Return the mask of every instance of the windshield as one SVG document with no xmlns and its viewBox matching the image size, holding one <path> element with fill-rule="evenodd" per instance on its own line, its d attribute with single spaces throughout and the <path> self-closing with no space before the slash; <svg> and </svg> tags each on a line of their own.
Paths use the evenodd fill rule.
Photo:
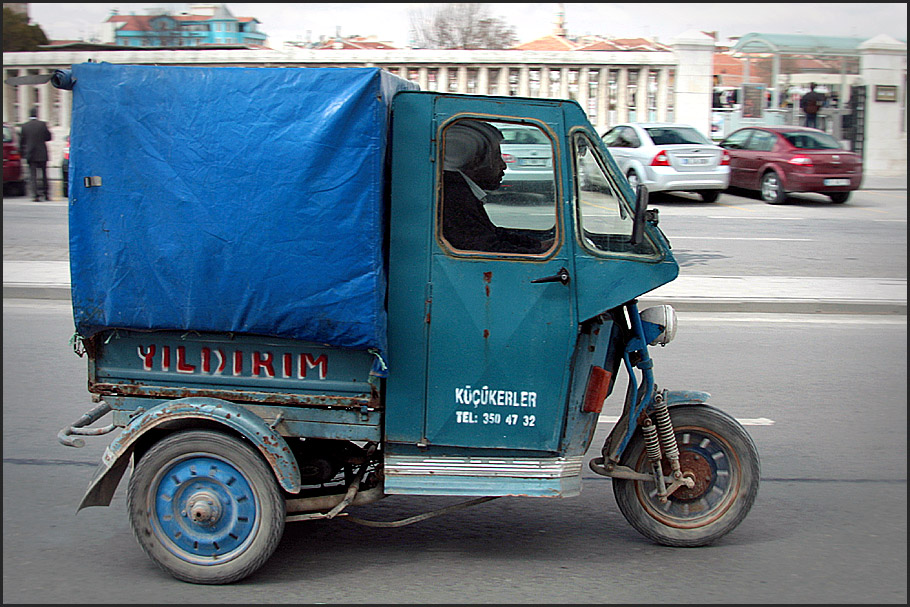
<svg viewBox="0 0 910 607">
<path fill-rule="evenodd" d="M 793 146 L 800 149 L 818 150 L 831 149 L 841 149 L 840 144 L 831 136 L 825 133 L 805 132 L 795 131 L 782 133 L 782 136 Z"/>
<path fill-rule="evenodd" d="M 681 144 L 685 145 L 698 144 L 712 144 L 707 138 L 694 128 L 688 127 L 646 127 L 645 130 L 655 145 L 668 145 Z"/>
</svg>

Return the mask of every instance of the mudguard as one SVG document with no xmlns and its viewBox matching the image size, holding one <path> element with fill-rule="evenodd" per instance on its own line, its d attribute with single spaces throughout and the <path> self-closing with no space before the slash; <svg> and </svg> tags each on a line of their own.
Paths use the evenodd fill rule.
<svg viewBox="0 0 910 607">
<path fill-rule="evenodd" d="M 281 487 L 290 493 L 297 493 L 300 489 L 300 472 L 295 458 L 285 439 L 257 416 L 242 408 L 227 401 L 211 398 L 184 398 L 163 403 L 148 410 L 135 417 L 106 449 L 99 465 L 77 510 L 92 506 L 108 506 L 127 466 L 137 440 L 149 430 L 176 420 L 195 419 L 217 422 L 243 435 L 260 451 L 273 470 Z"/>
</svg>

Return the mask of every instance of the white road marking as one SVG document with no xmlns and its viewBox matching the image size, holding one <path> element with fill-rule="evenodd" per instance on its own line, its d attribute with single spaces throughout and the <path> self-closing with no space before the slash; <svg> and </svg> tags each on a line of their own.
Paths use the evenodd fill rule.
<svg viewBox="0 0 910 607">
<path fill-rule="evenodd" d="M 672 241 L 685 239 L 700 240 L 722 240 L 745 241 L 796 241 L 811 242 L 815 239 L 805 238 L 793 238 L 771 237 L 727 237 L 705 236 L 673 236 L 669 239 Z"/>
<path fill-rule="evenodd" d="M 774 420 L 762 417 L 757 418 L 740 418 L 736 420 L 743 426 L 770 426 L 775 424 Z M 601 415 L 598 420 L 598 423 L 616 423 L 620 416 L 608 415 Z"/>
</svg>

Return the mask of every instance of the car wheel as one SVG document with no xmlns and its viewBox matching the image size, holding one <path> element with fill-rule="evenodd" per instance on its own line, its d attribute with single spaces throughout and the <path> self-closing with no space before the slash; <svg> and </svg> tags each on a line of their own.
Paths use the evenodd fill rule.
<svg viewBox="0 0 910 607">
<path fill-rule="evenodd" d="M 720 194 L 720 190 L 704 190 L 699 192 L 702 199 L 705 203 L 711 203 L 716 202 Z"/>
<path fill-rule="evenodd" d="M 833 203 L 840 204 L 845 203 L 848 199 L 850 195 L 850 192 L 837 192 L 828 194 L 829 197 Z"/>
<path fill-rule="evenodd" d="M 769 204 L 780 204 L 786 200 L 786 194 L 781 180 L 777 173 L 773 171 L 768 171 L 761 178 L 760 190 L 762 199 Z"/>
<path fill-rule="evenodd" d="M 627 175 L 627 179 L 632 190 L 635 195 L 637 196 L 641 181 L 638 175 L 634 170 L 630 170 Z"/>
</svg>

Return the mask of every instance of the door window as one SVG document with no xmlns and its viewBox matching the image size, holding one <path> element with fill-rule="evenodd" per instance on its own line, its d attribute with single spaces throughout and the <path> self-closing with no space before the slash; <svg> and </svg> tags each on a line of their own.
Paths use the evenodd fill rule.
<svg viewBox="0 0 910 607">
<path fill-rule="evenodd" d="M 631 205 L 620 195 L 615 181 L 611 179 L 603 161 L 590 139 L 579 133 L 574 136 L 574 149 L 576 164 L 576 197 L 580 239 L 586 248 L 596 253 L 641 255 L 650 257 L 657 256 L 658 252 L 653 243 L 646 237 L 637 245 L 631 245 L 634 215 Z"/>
<path fill-rule="evenodd" d="M 543 130 L 533 125 L 474 119 L 461 119 L 450 124 L 443 129 L 441 152 L 442 159 L 441 192 L 438 217 L 443 245 L 458 252 L 481 254 L 547 255 L 555 245 L 557 210 L 556 181 L 553 141 Z"/>
<path fill-rule="evenodd" d="M 776 141 L 776 136 L 771 133 L 763 131 L 755 131 L 752 137 L 748 143 L 748 149 L 752 151 L 758 151 L 767 152 L 772 150 Z"/>
<path fill-rule="evenodd" d="M 729 149 L 746 149 L 746 145 L 749 138 L 752 133 L 752 130 L 747 129 L 745 130 L 738 131 L 732 134 L 722 142 L 722 147 Z"/>
</svg>

